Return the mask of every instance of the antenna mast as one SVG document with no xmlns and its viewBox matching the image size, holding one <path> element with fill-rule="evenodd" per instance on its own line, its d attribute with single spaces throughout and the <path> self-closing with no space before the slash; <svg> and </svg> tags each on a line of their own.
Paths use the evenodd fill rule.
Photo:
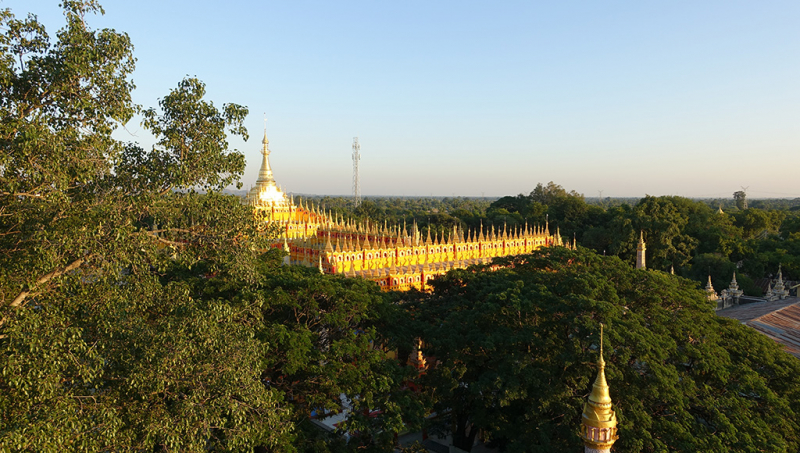
<svg viewBox="0 0 800 453">
<path fill-rule="evenodd" d="M 352 156 L 353 162 L 353 189 L 354 203 L 355 207 L 360 206 L 361 202 L 361 194 L 359 178 L 359 162 L 361 157 L 360 154 L 360 145 L 358 139 L 358 137 L 354 137 L 353 145 L 352 146 L 353 152 Z"/>
<path fill-rule="evenodd" d="M 748 208 L 746 195 L 748 194 L 746 192 L 749 188 L 749 186 L 745 187 L 741 186 L 742 190 L 744 193 L 743 208 L 746 209 Z"/>
</svg>

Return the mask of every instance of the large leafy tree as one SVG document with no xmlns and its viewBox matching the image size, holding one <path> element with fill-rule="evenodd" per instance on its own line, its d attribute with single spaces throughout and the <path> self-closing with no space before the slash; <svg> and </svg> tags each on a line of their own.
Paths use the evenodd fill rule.
<svg viewBox="0 0 800 453">
<path fill-rule="evenodd" d="M 797 451 L 799 434 L 800 362 L 765 337 L 737 323 L 717 316 L 694 282 L 662 272 L 635 270 L 615 257 L 601 257 L 590 251 L 548 248 L 531 255 L 496 261 L 502 268 L 491 273 L 482 267 L 455 271 L 435 282 L 433 295 L 421 295 L 405 306 L 414 319 L 428 355 L 435 358 L 436 366 L 429 368 L 422 381 L 435 402 L 434 408 L 444 429 L 451 429 L 455 445 L 468 451 L 478 430 L 510 451 L 579 451 L 578 431 L 582 406 L 596 372 L 599 321 L 606 324 L 606 372 L 620 423 L 620 438 L 614 450 L 625 452 L 658 451 Z"/>
<path fill-rule="evenodd" d="M 258 315 L 250 304 L 238 304 L 203 292 L 211 275 L 243 286 L 258 279 L 257 257 L 266 244 L 250 212 L 233 197 L 194 194 L 193 188 L 219 189 L 238 178 L 245 166 L 242 154 L 227 149 L 226 132 L 247 136 L 242 124 L 246 108 L 230 103 L 220 111 L 203 98 L 203 83 L 188 78 L 161 101 L 162 112 L 146 111 L 146 124 L 160 140 L 151 151 L 117 142 L 110 134 L 139 110 L 131 101 L 133 59 L 129 36 L 110 30 L 92 30 L 85 17 L 102 10 L 95 1 L 67 1 L 63 3 L 66 24 L 53 41 L 33 14 L 19 20 L 8 10 L 0 12 L 0 226 L 0 364 L 0 449 L 22 451 L 195 450 L 238 450 L 247 445 L 280 445 L 291 430 L 288 407 L 279 391 L 264 385 L 261 379 L 267 348 L 254 339 Z"/>
<path fill-rule="evenodd" d="M 258 301 L 264 319 L 256 335 L 270 351 L 263 365 L 262 378 L 269 387 L 279 391 L 289 403 L 292 420 L 299 427 L 312 413 L 319 418 L 338 413 L 344 404 L 349 407 L 349 416 L 339 426 L 341 432 L 352 436 L 346 449 L 364 451 L 388 451 L 392 449 L 396 434 L 419 425 L 424 410 L 418 399 L 403 383 L 414 377 L 414 369 L 401 365 L 376 346 L 387 343 L 387 338 L 378 331 L 385 323 L 386 314 L 395 311 L 386 301 L 378 286 L 369 280 L 322 275 L 317 270 L 301 267 L 279 267 L 265 263 L 258 283 L 234 291 L 229 287 L 224 288 L 231 296 Z M 315 434 L 304 429 L 293 443 L 295 448 L 313 450 Z M 320 448 L 336 451 L 335 444 L 330 444 Z"/>
<path fill-rule="evenodd" d="M 241 153 L 228 152 L 224 129 L 247 137 L 241 123 L 247 109 L 233 104 L 225 106 L 222 115 L 209 103 L 201 100 L 204 85 L 195 79 L 185 80 L 162 101 L 163 117 L 148 109 L 146 122 L 160 139 L 159 146 L 147 154 L 131 144 L 126 147 L 111 137 L 112 130 L 130 119 L 137 107 L 131 103 L 130 94 L 133 84 L 129 77 L 133 67 L 132 47 L 127 35 L 108 30 L 94 31 L 87 26 L 84 15 L 101 10 L 98 4 L 91 2 L 64 2 L 66 25 L 53 45 L 34 15 L 19 21 L 8 11 L 2 12 L 2 64 L 0 140 L 4 151 L 0 157 L 0 196 L 2 200 L 2 245 L 6 262 L 0 280 L 5 288 L 3 306 L 21 307 L 31 295 L 49 291 L 65 273 L 80 268 L 95 268 L 110 264 L 102 273 L 118 271 L 119 260 L 141 249 L 135 238 L 151 241 L 158 233 L 144 231 L 146 227 L 155 228 L 150 209 L 157 209 L 159 195 L 171 195 L 167 189 L 201 186 L 220 189 L 242 173 L 245 164 Z M 183 242 L 198 239 L 196 228 L 169 231 L 187 235 Z M 173 176 L 175 166 L 191 166 L 194 170 Z M 190 111 L 196 112 L 190 128 L 182 128 Z M 184 146 L 177 151 L 174 143 L 183 140 Z"/>
<path fill-rule="evenodd" d="M 633 211 L 634 217 L 633 222 L 639 229 L 646 232 L 648 263 L 651 267 L 662 270 L 668 270 L 670 266 L 681 267 L 689 262 L 698 244 L 698 240 L 684 232 L 690 219 L 688 213 L 683 212 L 676 203 L 676 199 L 682 200 L 678 197 L 658 197 L 646 196 L 635 206 Z"/>
<path fill-rule="evenodd" d="M 110 134 L 141 108 L 131 103 L 132 46 L 126 34 L 89 28 L 85 16 L 102 11 L 96 2 L 64 1 L 66 24 L 53 44 L 34 15 L 19 21 L 8 11 L 0 12 L 0 91 L 0 257 L 0 451 L 168 451 L 327 450 L 336 444 L 298 427 L 315 411 L 339 410 L 343 397 L 354 409 L 341 428 L 360 435 L 346 447 L 384 449 L 418 406 L 400 384 L 407 372 L 374 346 L 380 344 L 373 324 L 384 301 L 377 287 L 366 282 L 320 275 L 310 270 L 280 266 L 280 253 L 270 249 L 271 235 L 238 198 L 217 193 L 242 175 L 245 157 L 228 146 L 227 134 L 248 135 L 242 124 L 248 109 L 232 103 L 218 108 L 204 98 L 205 86 L 197 79 L 187 78 L 159 101 L 159 108 L 143 110 L 144 124 L 158 139 L 149 151 L 135 143 L 119 143 Z"/>
<path fill-rule="evenodd" d="M 784 212 L 772 210 L 751 209 L 747 209 L 742 211 L 734 213 L 735 224 L 743 229 L 743 237 L 747 239 L 749 238 L 766 237 L 768 234 L 777 232 L 785 215 Z"/>
<path fill-rule="evenodd" d="M 31 198 L 64 199 L 73 191 L 79 191 L 100 176 L 109 174 L 112 163 L 107 157 L 119 151 L 120 145 L 109 135 L 116 126 L 130 119 L 135 110 L 130 97 L 133 84 L 129 77 L 134 67 L 131 44 L 127 35 L 110 30 L 92 31 L 85 22 L 85 15 L 101 9 L 95 2 L 65 1 L 63 6 L 67 25 L 57 33 L 58 42 L 52 43 L 44 28 L 33 14 L 19 21 L 9 10 L 0 11 L 0 26 L 4 30 L 0 37 L 0 107 L 3 111 L 0 126 L 0 144 L 4 151 L 0 157 L 0 192 L 7 204 L 14 198 Z"/>
</svg>

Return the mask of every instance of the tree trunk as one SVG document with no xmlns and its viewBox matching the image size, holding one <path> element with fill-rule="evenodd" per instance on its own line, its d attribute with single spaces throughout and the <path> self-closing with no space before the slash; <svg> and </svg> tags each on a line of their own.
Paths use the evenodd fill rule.
<svg viewBox="0 0 800 453">
<path fill-rule="evenodd" d="M 456 415 L 456 426 L 453 435 L 453 445 L 458 448 L 467 452 L 470 452 L 473 446 L 478 430 L 475 426 L 470 423 L 468 415 L 462 414 Z"/>
</svg>

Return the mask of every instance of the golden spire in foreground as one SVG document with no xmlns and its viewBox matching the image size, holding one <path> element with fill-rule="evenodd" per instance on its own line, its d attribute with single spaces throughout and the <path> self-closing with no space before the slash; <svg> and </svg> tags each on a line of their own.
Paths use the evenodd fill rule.
<svg viewBox="0 0 800 453">
<path fill-rule="evenodd" d="M 605 364 L 603 357 L 603 326 L 601 322 L 600 349 L 600 356 L 598 362 L 598 373 L 583 411 L 581 430 L 580 434 L 585 446 L 585 453 L 599 453 L 610 452 L 611 447 L 618 438 L 617 433 L 617 419 L 612 407 L 612 403 L 604 372 Z"/>
</svg>

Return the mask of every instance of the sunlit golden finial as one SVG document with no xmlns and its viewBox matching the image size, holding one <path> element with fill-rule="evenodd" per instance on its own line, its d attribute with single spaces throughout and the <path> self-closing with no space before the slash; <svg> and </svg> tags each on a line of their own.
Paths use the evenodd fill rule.
<svg viewBox="0 0 800 453">
<path fill-rule="evenodd" d="M 581 429 L 581 437 L 584 442 L 586 452 L 600 453 L 609 452 L 611 447 L 618 438 L 617 433 L 617 422 L 615 413 L 612 409 L 612 403 L 604 372 L 605 366 L 603 355 L 603 326 L 601 322 L 600 347 L 600 355 L 597 363 L 598 367 L 598 374 L 593 384 L 591 392 L 584 407 Z"/>
</svg>

